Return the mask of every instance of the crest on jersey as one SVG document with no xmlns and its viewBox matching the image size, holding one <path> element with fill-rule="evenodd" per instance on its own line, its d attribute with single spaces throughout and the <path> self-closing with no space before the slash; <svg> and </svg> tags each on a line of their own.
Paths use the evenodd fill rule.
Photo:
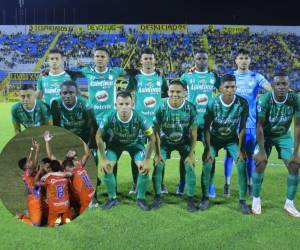
<svg viewBox="0 0 300 250">
<path fill-rule="evenodd" d="M 253 86 L 255 84 L 255 80 L 254 79 L 250 79 L 249 84 L 251 86 Z"/>
<path fill-rule="evenodd" d="M 147 97 L 144 99 L 144 103 L 145 107 L 149 108 L 153 108 L 156 104 L 157 102 L 155 98 L 151 96 L 152 97 Z"/>
<path fill-rule="evenodd" d="M 161 82 L 159 81 L 157 81 L 157 86 L 161 86 Z"/>
<path fill-rule="evenodd" d="M 262 109 L 260 105 L 257 105 L 257 111 L 260 112 L 261 112 Z"/>
<path fill-rule="evenodd" d="M 218 133 L 219 132 L 221 136 L 227 136 L 231 133 L 231 129 L 228 127 L 222 127 L 218 129 Z"/>
<path fill-rule="evenodd" d="M 196 101 L 197 105 L 207 105 L 208 101 L 208 96 L 205 94 L 199 94 L 198 96 L 197 94 Z"/>
<path fill-rule="evenodd" d="M 169 137 L 169 139 L 173 142 L 178 142 L 182 139 L 183 135 L 181 132 L 173 132 L 175 133 L 171 133 Z"/>
<path fill-rule="evenodd" d="M 97 101 L 102 102 L 104 102 L 108 100 L 109 95 L 106 91 L 102 90 L 103 91 L 97 91 L 95 95 L 95 96 L 97 100 Z"/>
<path fill-rule="evenodd" d="M 111 75 L 109 75 L 108 78 L 109 80 L 113 80 L 113 76 Z"/>
</svg>

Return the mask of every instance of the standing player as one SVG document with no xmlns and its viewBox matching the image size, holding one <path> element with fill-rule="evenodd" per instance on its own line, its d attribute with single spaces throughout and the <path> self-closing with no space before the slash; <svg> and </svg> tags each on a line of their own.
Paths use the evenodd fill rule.
<svg viewBox="0 0 300 250">
<path fill-rule="evenodd" d="M 63 54 L 59 50 L 53 49 L 49 52 L 48 58 L 48 62 L 50 70 L 48 74 L 44 76 L 40 77 L 40 78 L 37 82 L 38 97 L 44 101 L 44 102 L 50 106 L 51 106 L 53 100 L 59 98 L 60 87 L 61 83 L 62 83 L 67 80 L 71 80 L 71 77 L 65 71 L 63 67 Z"/>
<path fill-rule="evenodd" d="M 255 161 L 256 165 L 255 172 L 253 176 L 253 193 L 252 212 L 257 215 L 261 214 L 261 207 L 260 192 L 265 169 L 267 165 L 267 160 L 271 152 L 272 147 L 275 146 L 278 153 L 279 158 L 282 159 L 288 170 L 287 185 L 287 197 L 284 208 L 291 216 L 300 217 L 300 213 L 295 207 L 293 201 L 296 195 L 299 178 L 299 173 L 300 159 L 298 153 L 299 149 L 300 129 L 300 97 L 295 93 L 288 93 L 289 83 L 288 75 L 284 72 L 275 75 L 272 85 L 273 91 L 272 93 L 267 93 L 260 97 L 257 106 L 258 117 L 257 124 L 257 141 L 259 149 L 255 156 Z M 292 148 L 293 142 L 290 127 L 293 118 L 294 116 L 294 148 Z"/>
<path fill-rule="evenodd" d="M 42 185 L 44 185 L 46 189 L 47 197 L 47 202 L 49 210 L 48 211 L 48 227 L 54 227 L 57 219 L 61 218 L 62 225 L 70 222 L 71 213 L 70 210 L 69 191 L 68 186 L 69 180 L 64 177 L 51 175 L 51 173 L 46 175 L 41 178 Z M 50 167 L 52 172 L 60 172 L 62 169 L 60 163 L 56 160 L 52 160 L 50 163 Z"/>
<path fill-rule="evenodd" d="M 11 111 L 12 119 L 13 127 L 14 125 L 15 134 L 21 133 L 21 124 L 25 128 L 46 125 L 52 125 L 52 119 L 49 107 L 46 104 L 39 100 L 37 100 L 34 86 L 29 84 L 25 84 L 27 85 L 22 85 L 20 91 L 20 95 L 21 101 L 13 105 Z"/>
<path fill-rule="evenodd" d="M 271 91 L 271 87 L 267 80 L 260 74 L 249 70 L 249 68 L 251 61 L 250 52 L 245 49 L 238 50 L 235 62 L 237 66 L 237 70 L 233 72 L 236 78 L 236 85 L 237 87 L 236 94 L 246 99 L 248 103 L 249 107 L 249 114 L 246 125 L 245 142 L 245 150 L 247 155 L 246 166 L 247 170 L 247 174 L 248 194 L 252 196 L 252 174 L 254 171 L 255 166 L 253 156 L 254 150 L 256 143 L 256 102 L 258 93 L 261 88 L 266 90 Z M 229 197 L 230 195 L 230 180 L 232 171 L 233 159 L 228 154 L 224 161 L 225 182 L 224 189 L 224 196 Z"/>
<path fill-rule="evenodd" d="M 209 200 L 208 195 L 209 185 L 212 163 L 217 155 L 219 150 L 223 148 L 228 151 L 235 161 L 237 166 L 239 190 L 239 206 L 242 213 L 249 214 L 250 210 L 245 201 L 247 184 L 246 180 L 245 161 L 244 142 L 246 122 L 248 114 L 248 105 L 245 99 L 235 94 L 236 92 L 236 80 L 234 75 L 228 74 L 223 77 L 220 88 L 222 94 L 218 96 L 208 105 L 205 117 L 204 135 L 205 141 L 205 147 L 203 157 L 202 184 L 201 182 L 203 197 L 199 207 L 201 211 L 209 208 Z M 240 132 L 238 133 L 238 128 Z"/>
<path fill-rule="evenodd" d="M 194 106 L 189 102 L 185 100 L 186 91 L 186 87 L 180 80 L 175 80 L 171 82 L 170 81 L 168 93 L 169 97 L 165 100 L 156 112 L 154 121 L 154 125 L 156 138 L 156 155 L 154 161 L 155 167 L 153 175 L 155 195 L 155 199 L 151 207 L 155 209 L 160 207 L 162 202 L 161 195 L 162 172 L 165 166 L 165 161 L 170 158 L 171 152 L 175 150 L 178 151 L 182 159 L 184 159 L 185 173 L 188 201 L 187 200 L 188 211 L 192 212 L 197 210 L 194 202 L 194 198 L 196 181 L 196 177 L 194 169 L 195 165 L 194 151 L 197 139 L 197 134 L 196 111 Z"/>
<path fill-rule="evenodd" d="M 99 127 L 96 138 L 101 157 L 101 165 L 104 172 L 104 176 L 103 180 L 107 190 L 109 199 L 103 207 L 103 209 L 109 209 L 118 204 L 116 197 L 116 180 L 113 173 L 113 169 L 120 156 L 123 151 L 128 151 L 130 155 L 134 160 L 139 172 L 137 180 L 137 205 L 145 211 L 150 210 L 145 200 L 145 195 L 149 178 L 148 175 L 150 168 L 149 163 L 155 140 L 152 129 L 145 119 L 136 112 L 138 111 L 133 111 L 133 102 L 131 94 L 128 92 L 121 92 L 117 94 L 116 103 L 116 111 L 114 111 L 104 118 Z M 146 152 L 142 138 L 139 135 L 141 130 L 149 140 Z M 105 153 L 104 138 L 106 138 L 105 142 L 106 146 L 106 151 Z"/>
<path fill-rule="evenodd" d="M 164 78 L 157 73 L 155 69 L 155 56 L 153 51 L 149 48 L 145 48 L 142 52 L 140 61 L 142 67 L 139 73 L 133 77 L 130 78 L 129 83 L 126 90 L 130 92 L 134 95 L 135 109 L 138 113 L 143 115 L 148 123 L 152 126 L 153 124 L 153 119 L 155 115 L 155 112 L 162 103 L 162 97 L 165 97 L 167 89 L 167 84 Z M 131 194 L 135 193 L 136 186 L 138 173 L 137 168 L 132 166 L 132 173 L 134 181 L 133 186 L 129 193 Z M 163 185 L 162 193 L 168 193 L 168 192 Z"/>
<path fill-rule="evenodd" d="M 195 105 L 197 113 L 197 121 L 198 127 L 197 136 L 199 141 L 203 141 L 204 120 L 204 116 L 208 103 L 213 99 L 214 93 L 219 87 L 219 79 L 216 73 L 208 70 L 208 53 L 204 50 L 200 50 L 195 53 L 195 66 L 192 72 L 185 73 L 181 76 L 180 80 L 187 86 L 188 95 L 187 96 L 188 101 Z M 184 188 L 184 173 L 180 177 L 181 181 L 178 186 L 176 193 L 179 194 L 183 194 Z M 212 188 L 209 193 L 210 198 L 216 197 L 214 187 L 212 184 Z M 179 169 L 184 170 L 182 167 Z"/>
<path fill-rule="evenodd" d="M 78 95 L 78 89 L 77 84 L 73 81 L 69 80 L 62 83 L 60 87 L 60 97 L 52 102 L 51 108 L 51 112 L 53 116 L 53 125 L 59 126 L 71 131 L 80 137 L 91 149 L 96 151 L 96 147 L 94 138 L 96 133 L 96 125 L 93 110 L 87 106 L 87 101 L 82 97 Z"/>
</svg>

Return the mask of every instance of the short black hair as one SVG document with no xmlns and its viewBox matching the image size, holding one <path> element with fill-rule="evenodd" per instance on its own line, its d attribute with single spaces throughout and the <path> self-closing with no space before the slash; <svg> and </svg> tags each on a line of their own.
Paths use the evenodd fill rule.
<svg viewBox="0 0 300 250">
<path fill-rule="evenodd" d="M 182 81 L 181 81 L 178 79 L 173 79 L 175 80 L 171 80 L 169 83 L 169 87 L 172 85 L 178 85 L 182 86 L 186 91 L 187 89 L 186 83 L 185 85 Z"/>
<path fill-rule="evenodd" d="M 77 83 L 75 81 L 71 80 L 67 80 L 63 82 L 60 86 L 61 90 L 63 86 L 74 86 L 77 90 L 78 88 Z"/>
<path fill-rule="evenodd" d="M 120 97 L 125 98 L 130 97 L 132 100 L 132 96 L 130 92 L 126 91 L 120 91 L 122 92 L 118 92 L 116 98 Z"/>
<path fill-rule="evenodd" d="M 27 162 L 27 157 L 25 157 L 21 158 L 18 162 L 18 165 L 21 170 L 24 170 Z"/>
<path fill-rule="evenodd" d="M 147 47 L 143 49 L 141 53 L 141 55 L 146 54 L 153 54 L 154 56 L 154 53 L 152 49 L 148 47 Z"/>
<path fill-rule="evenodd" d="M 250 56 L 250 51 L 244 48 L 241 48 L 237 51 L 236 56 L 237 57 L 239 56 L 237 55 L 243 54 L 241 55 L 246 55 Z"/>
<path fill-rule="evenodd" d="M 94 49 L 94 53 L 97 51 L 102 51 L 106 52 L 108 56 L 110 55 L 109 50 L 105 47 L 95 47 Z"/>
<path fill-rule="evenodd" d="M 200 49 L 195 51 L 194 54 L 196 55 L 197 54 L 201 54 L 199 53 L 204 54 L 208 54 L 208 51 L 202 48 L 200 48 Z"/>
<path fill-rule="evenodd" d="M 288 71 L 284 68 L 281 69 L 276 71 L 274 75 L 274 77 L 282 76 L 281 77 L 289 76 Z"/>
<path fill-rule="evenodd" d="M 29 89 L 34 90 L 36 89 L 34 85 L 32 84 L 22 84 L 20 88 L 20 90 L 31 90 Z"/>
<path fill-rule="evenodd" d="M 68 158 L 64 160 L 62 165 L 63 165 L 64 170 L 66 167 L 74 167 L 74 163 L 72 159 Z"/>
<path fill-rule="evenodd" d="M 44 158 L 40 161 L 44 164 L 50 163 L 49 164 L 51 163 L 51 159 L 47 157 Z"/>
<path fill-rule="evenodd" d="M 50 167 L 53 172 L 58 172 L 62 170 L 61 166 L 59 161 L 55 160 L 52 160 L 50 163 Z"/>
<path fill-rule="evenodd" d="M 61 54 L 59 55 L 63 56 L 63 52 L 58 49 L 51 49 L 49 52 L 49 54 Z"/>
<path fill-rule="evenodd" d="M 222 76 L 221 80 L 221 84 L 223 84 L 228 81 L 232 81 L 236 82 L 236 79 L 234 75 L 232 74 L 226 74 Z"/>
</svg>

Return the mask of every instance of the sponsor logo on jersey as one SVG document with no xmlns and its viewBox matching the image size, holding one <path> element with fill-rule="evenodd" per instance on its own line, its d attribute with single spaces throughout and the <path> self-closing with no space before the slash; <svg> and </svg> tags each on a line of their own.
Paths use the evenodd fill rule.
<svg viewBox="0 0 300 250">
<path fill-rule="evenodd" d="M 197 95 L 196 99 L 196 103 L 199 105 L 207 105 L 208 101 L 208 98 L 206 94 L 200 94 L 198 95 Z"/>
<path fill-rule="evenodd" d="M 174 142 L 178 142 L 182 139 L 183 135 L 181 132 L 174 132 L 169 135 L 169 139 Z"/>
<path fill-rule="evenodd" d="M 227 136 L 231 133 L 231 129 L 228 127 L 222 127 L 218 129 L 219 134 L 222 136 Z"/>
<path fill-rule="evenodd" d="M 156 100 L 154 97 L 146 97 L 144 100 L 144 105 L 148 108 L 153 108 L 156 104 L 157 101 Z"/>
<path fill-rule="evenodd" d="M 97 101 L 102 102 L 104 102 L 108 100 L 109 95 L 106 91 L 102 90 L 103 91 L 97 91 L 95 96 L 97 100 Z"/>
</svg>

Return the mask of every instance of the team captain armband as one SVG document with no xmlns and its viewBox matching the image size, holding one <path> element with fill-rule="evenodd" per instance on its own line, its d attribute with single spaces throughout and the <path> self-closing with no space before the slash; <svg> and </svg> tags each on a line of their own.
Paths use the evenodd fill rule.
<svg viewBox="0 0 300 250">
<path fill-rule="evenodd" d="M 151 126 L 149 129 L 148 127 L 148 129 L 144 131 L 144 135 L 149 136 L 153 134 L 153 130 Z"/>
</svg>

